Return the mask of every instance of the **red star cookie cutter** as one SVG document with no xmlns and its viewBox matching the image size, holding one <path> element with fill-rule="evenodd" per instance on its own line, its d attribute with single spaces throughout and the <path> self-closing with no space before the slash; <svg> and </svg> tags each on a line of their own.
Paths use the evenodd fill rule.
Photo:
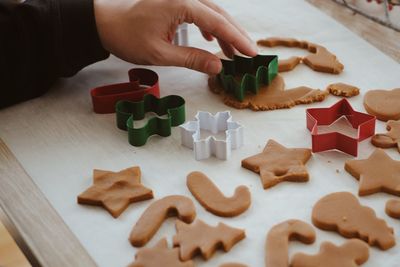
<svg viewBox="0 0 400 267">
<path fill-rule="evenodd" d="M 312 152 L 318 152 L 336 149 L 356 157 L 358 153 L 358 143 L 374 135 L 375 131 L 375 127 L 376 117 L 368 114 L 355 111 L 350 104 L 347 99 L 342 99 L 332 106 L 328 108 L 311 108 L 306 110 L 307 118 L 307 129 L 311 132 L 312 140 Z M 356 138 L 344 134 L 339 132 L 318 133 L 318 126 L 327 126 L 332 124 L 344 116 L 355 130 L 356 128 L 358 132 Z"/>
<path fill-rule="evenodd" d="M 142 100 L 144 95 L 151 94 L 159 98 L 160 94 L 159 83 L 159 78 L 156 72 L 149 69 L 139 68 L 134 68 L 128 71 L 129 82 L 107 85 L 98 87 L 91 90 L 91 94 L 94 112 L 100 114 L 115 113 L 115 105 L 118 101 L 123 100 L 136 102 Z"/>
</svg>

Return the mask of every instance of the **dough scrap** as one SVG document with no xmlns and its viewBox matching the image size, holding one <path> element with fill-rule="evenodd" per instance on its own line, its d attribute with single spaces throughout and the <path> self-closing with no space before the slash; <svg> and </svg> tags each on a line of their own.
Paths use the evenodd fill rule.
<svg viewBox="0 0 400 267">
<path fill-rule="evenodd" d="M 359 95 L 360 91 L 360 89 L 359 88 L 348 84 L 342 83 L 336 83 L 328 85 L 327 89 L 329 93 L 336 96 L 351 97 L 358 95 Z"/>
<path fill-rule="evenodd" d="M 272 227 L 267 236 L 266 245 L 265 267 L 289 267 L 289 259 L 288 252 L 289 242 L 292 240 L 297 240 L 303 243 L 307 244 L 311 244 L 315 242 L 316 234 L 314 228 L 309 224 L 299 220 L 287 220 Z"/>
<path fill-rule="evenodd" d="M 383 151 L 385 150 L 377 148 L 367 159 L 359 160 L 350 160 L 345 163 L 345 170 L 351 174 L 355 178 L 359 181 L 359 196 L 364 196 L 380 192 L 384 192 L 398 196 L 400 196 L 400 161 L 394 160 Z"/>
<path fill-rule="evenodd" d="M 154 247 L 150 248 L 141 248 L 135 256 L 135 261 L 127 267 L 161 267 L 159 266 L 168 267 L 194 267 L 193 261 L 188 261 L 184 262 L 180 261 L 179 256 L 179 249 L 175 248 L 168 248 L 167 240 L 164 238 L 159 241 Z"/>
<path fill-rule="evenodd" d="M 237 187 L 233 196 L 231 197 L 225 197 L 223 194 L 209 178 L 204 174 L 200 172 L 191 172 L 187 177 L 187 185 L 189 189 L 193 195 L 206 210 L 218 216 L 225 217 L 232 217 L 240 215 L 248 209 L 251 203 L 251 195 L 249 189 L 245 186 L 241 186 Z"/>
<path fill-rule="evenodd" d="M 311 158 L 311 150 L 304 148 L 287 148 L 272 140 L 269 140 L 262 153 L 252 156 L 242 160 L 242 167 L 243 167 L 252 171 L 260 174 L 261 179 L 264 189 L 270 188 L 283 181 L 300 182 L 305 182 L 309 180 L 309 175 L 305 166 L 306 162 Z"/>
<path fill-rule="evenodd" d="M 364 106 L 367 112 L 372 115 L 376 116 L 379 120 L 383 121 L 394 120 L 400 120 L 400 88 L 390 90 L 371 90 L 366 93 L 364 97 Z"/>
<path fill-rule="evenodd" d="M 388 201 L 387 201 L 385 209 L 386 214 L 391 217 L 393 218 L 400 219 L 400 200 L 396 199 L 392 199 Z"/>
<path fill-rule="evenodd" d="M 77 203 L 82 204 L 100 206 L 104 207 L 114 218 L 119 217 L 128 206 L 132 203 L 153 198 L 152 190 L 145 187 L 141 184 L 141 173 L 139 167 L 132 167 L 116 172 L 100 170 L 95 169 L 93 172 L 93 185 L 77 197 Z"/>
<path fill-rule="evenodd" d="M 387 128 L 388 132 L 385 134 L 377 134 L 372 137 L 371 142 L 374 146 L 382 148 L 386 148 L 397 147 L 399 152 L 400 152 L 400 120 L 396 121 L 390 119 L 387 123 Z"/>
<path fill-rule="evenodd" d="M 180 252 L 180 259 L 184 261 L 191 259 L 199 253 L 206 260 L 212 257 L 212 256 L 218 248 L 222 248 L 227 253 L 233 246 L 240 241 L 245 238 L 245 232 L 244 230 L 231 227 L 223 223 L 220 223 L 215 227 L 208 225 L 201 220 L 197 220 L 191 224 L 186 224 L 180 221 L 176 221 L 176 227 L 177 233 L 173 238 L 173 242 L 174 246 L 179 246 Z"/>
<path fill-rule="evenodd" d="M 367 261 L 369 257 L 369 249 L 368 245 L 364 242 L 360 240 L 356 239 L 352 239 L 339 246 L 337 246 L 332 243 L 328 242 L 322 243 L 318 254 L 314 255 L 308 255 L 303 253 L 299 253 L 294 255 L 291 263 L 291 267 L 356 267 L 361 265 Z"/>
<path fill-rule="evenodd" d="M 165 219 L 171 216 L 177 216 L 181 220 L 188 223 L 192 222 L 195 219 L 196 215 L 195 207 L 191 199 L 187 197 L 179 195 L 171 195 L 158 200 L 152 203 L 143 213 L 139 219 L 136 223 L 131 232 L 129 240 L 133 246 L 138 247 L 144 246 L 154 235 L 160 227 Z"/>
<path fill-rule="evenodd" d="M 373 210 L 366 206 L 362 206 L 354 195 L 348 192 L 337 192 L 325 196 L 314 205 L 312 213 L 312 221 L 314 225 L 322 230 L 335 231 L 344 237 L 349 238 L 357 238 L 365 241 L 371 246 L 378 246 L 381 250 L 386 250 L 396 245 L 392 227 L 391 229 L 384 220 L 378 218 Z"/>
</svg>

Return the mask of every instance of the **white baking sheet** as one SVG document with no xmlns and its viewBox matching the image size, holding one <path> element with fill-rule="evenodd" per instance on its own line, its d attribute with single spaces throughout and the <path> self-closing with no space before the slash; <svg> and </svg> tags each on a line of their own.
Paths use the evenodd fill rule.
<svg viewBox="0 0 400 267">
<path fill-rule="evenodd" d="M 114 115 L 97 115 L 92 112 L 89 91 L 91 87 L 127 80 L 127 71 L 131 66 L 112 57 L 106 61 L 90 66 L 72 78 L 61 81 L 47 94 L 41 98 L 0 111 L 0 135 L 91 255 L 100 266 L 125 266 L 133 260 L 136 250 L 127 242 L 130 230 L 140 215 L 152 201 L 146 201 L 131 205 L 118 219 L 114 219 L 103 209 L 75 204 L 77 195 L 90 186 L 92 169 L 96 168 L 115 171 L 137 165 L 141 167 L 143 184 L 153 189 L 156 198 L 174 194 L 191 195 L 186 186 L 186 176 L 189 172 L 197 170 L 204 172 L 229 196 L 237 185 L 248 185 L 252 194 L 252 204 L 249 210 L 237 218 L 223 219 L 208 213 L 195 201 L 199 218 L 215 226 L 220 220 L 232 226 L 246 229 L 247 237 L 228 253 L 218 253 L 208 262 L 195 258 L 199 266 L 215 266 L 228 261 L 242 262 L 255 267 L 264 265 L 264 246 L 266 234 L 272 226 L 287 219 L 296 218 L 310 222 L 312 206 L 319 199 L 330 192 L 341 191 L 357 192 L 358 185 L 355 179 L 343 170 L 344 161 L 353 158 L 335 151 L 315 154 L 308 164 L 311 180 L 307 183 L 282 183 L 268 190 L 263 190 L 258 175 L 242 168 L 240 163 L 243 158 L 260 152 L 268 139 L 272 138 L 288 147 L 310 147 L 310 137 L 305 125 L 305 111 L 306 107 L 329 106 L 339 99 L 332 96 L 322 103 L 269 112 L 256 112 L 232 109 L 226 106 L 207 89 L 207 76 L 182 68 L 153 67 L 160 74 L 162 95 L 179 94 L 186 99 L 187 119 L 191 120 L 199 109 L 212 112 L 231 110 L 233 118 L 245 126 L 245 146 L 233 152 L 230 160 L 224 161 L 213 158 L 202 161 L 195 161 L 191 150 L 180 145 L 179 128 L 174 128 L 171 136 L 167 138 L 152 137 L 144 147 L 136 148 L 128 145 L 126 132 L 116 129 Z M 219 4 L 225 8 L 246 28 L 254 39 L 270 36 L 287 36 L 308 40 L 326 46 L 338 56 L 345 66 L 345 71 L 339 76 L 313 72 L 305 66 L 299 66 L 295 70 L 284 74 L 288 88 L 304 85 L 322 89 L 330 82 L 346 82 L 359 86 L 363 94 L 370 89 L 399 87 L 400 65 L 306 2 L 299 0 L 268 1 L 264 0 L 219 0 Z M 360 198 L 362 203 L 371 207 L 395 229 L 396 239 L 400 241 L 400 222 L 386 216 L 384 212 L 385 203 L 391 196 L 383 194 Z M 384 252 L 372 247 L 370 259 L 364 266 L 399 266 L 400 248 L 396 247 Z M 329 240 L 337 244 L 343 243 L 345 239 L 336 234 L 317 230 L 317 243 L 307 246 L 294 242 L 289 253 L 300 252 L 316 253 L 321 242 Z M 197 30 L 190 27 L 190 44 L 209 49 L 214 52 L 218 51 L 216 44 L 203 41 Z M 162 237 L 167 237 L 170 243 L 174 232 L 174 219 L 169 219 L 148 245 L 152 245 Z M 360 157 L 367 157 L 373 150 L 372 144 L 366 141 L 360 144 Z M 362 96 L 358 96 L 350 100 L 356 109 L 362 110 Z M 387 152 L 398 161 L 400 156 L 394 149 Z M 378 121 L 377 132 L 384 132 L 384 124 Z"/>
</svg>

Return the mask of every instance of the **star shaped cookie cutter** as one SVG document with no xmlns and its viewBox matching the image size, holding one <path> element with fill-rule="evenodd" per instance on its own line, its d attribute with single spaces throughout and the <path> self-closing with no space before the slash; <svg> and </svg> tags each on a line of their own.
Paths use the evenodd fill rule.
<svg viewBox="0 0 400 267">
<path fill-rule="evenodd" d="M 375 126 L 376 120 L 375 116 L 355 111 L 350 104 L 347 99 L 342 99 L 332 106 L 328 108 L 311 108 L 306 110 L 307 122 L 307 129 L 311 132 L 312 140 L 312 152 L 318 152 L 336 149 L 356 157 L 358 153 L 358 143 L 374 135 L 375 131 Z M 357 128 L 357 137 L 352 137 L 339 132 L 318 133 L 318 126 L 325 125 L 331 125 L 344 116 L 355 130 Z"/>
<path fill-rule="evenodd" d="M 232 120 L 232 117 L 229 111 L 219 112 L 214 115 L 208 112 L 200 111 L 196 115 L 194 121 L 189 121 L 180 126 L 181 130 L 181 141 L 182 145 L 194 150 L 195 159 L 198 160 L 207 159 L 213 155 L 222 160 L 225 160 L 229 158 L 231 154 L 231 150 L 239 148 L 243 145 L 244 134 L 243 133 L 244 129 L 242 125 Z M 205 130 L 210 132 L 214 135 L 221 132 L 225 132 L 225 138 L 222 140 L 218 140 L 215 136 L 211 135 L 204 139 L 201 136 L 201 130 Z"/>
<path fill-rule="evenodd" d="M 171 127 L 175 127 L 185 122 L 185 101 L 182 97 L 175 95 L 170 95 L 162 98 L 158 98 L 151 94 L 146 94 L 141 101 L 135 102 L 124 100 L 117 102 L 115 109 L 116 111 L 116 117 L 117 127 L 122 130 L 128 131 L 128 139 L 130 144 L 134 146 L 140 146 L 144 145 L 149 137 L 156 134 L 163 137 L 171 135 Z M 143 127 L 135 128 L 134 121 L 144 119 L 147 112 L 153 112 L 160 116 L 167 115 L 167 118 L 154 117 L 150 118 Z"/>
<path fill-rule="evenodd" d="M 139 68 L 134 68 L 128 71 L 129 82 L 113 84 L 102 86 L 92 89 L 90 93 L 92 98 L 93 108 L 94 112 L 101 114 L 114 113 L 116 103 L 121 100 L 139 101 L 147 94 L 151 94 L 157 97 L 160 97 L 159 80 L 157 73 L 149 69 Z"/>
<path fill-rule="evenodd" d="M 243 101 L 246 91 L 249 91 L 254 94 L 257 94 L 259 89 L 263 85 L 268 85 L 276 76 L 278 72 L 278 57 L 275 55 L 257 55 L 256 57 L 250 58 L 234 55 L 233 60 L 221 59 L 223 67 L 222 71 L 217 76 L 218 80 L 225 91 L 230 92 L 240 101 Z M 242 77 L 238 80 L 238 75 L 242 75 Z"/>
</svg>

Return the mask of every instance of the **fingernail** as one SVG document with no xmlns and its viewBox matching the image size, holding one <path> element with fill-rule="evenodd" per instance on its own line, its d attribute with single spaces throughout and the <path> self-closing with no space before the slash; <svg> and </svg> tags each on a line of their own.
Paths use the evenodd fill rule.
<svg viewBox="0 0 400 267">
<path fill-rule="evenodd" d="M 250 41 L 250 43 L 251 47 L 254 52 L 254 54 L 258 54 L 258 47 L 256 43 L 252 41 Z"/>
<path fill-rule="evenodd" d="M 217 74 L 221 71 L 222 67 L 222 63 L 218 60 L 211 60 L 210 62 L 209 60 L 206 66 L 207 70 L 206 71 L 211 74 Z"/>
</svg>

